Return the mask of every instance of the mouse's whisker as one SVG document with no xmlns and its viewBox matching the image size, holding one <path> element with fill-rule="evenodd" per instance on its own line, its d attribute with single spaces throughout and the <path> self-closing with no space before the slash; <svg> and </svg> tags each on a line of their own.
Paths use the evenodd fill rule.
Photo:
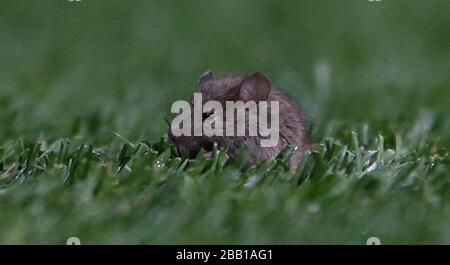
<svg viewBox="0 0 450 265">
<path fill-rule="evenodd" d="M 169 128 L 171 125 L 168 119 L 166 118 L 164 118 L 165 123 L 168 125 Z"/>
</svg>

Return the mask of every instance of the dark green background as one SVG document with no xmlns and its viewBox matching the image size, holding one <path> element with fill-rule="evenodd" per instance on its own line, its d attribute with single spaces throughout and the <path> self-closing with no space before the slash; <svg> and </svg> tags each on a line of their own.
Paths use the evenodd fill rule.
<svg viewBox="0 0 450 265">
<path fill-rule="evenodd" d="M 384 120 L 401 121 L 414 119 L 424 107 L 446 116 L 448 108 L 450 69 L 450 3 L 446 1 L 383 1 L 376 3 L 361 0 L 349 1 L 89 1 L 45 1 L 2 1 L 0 21 L 1 37 L 0 59 L 1 63 L 1 123 L 9 125 L 0 130 L 2 137 L 14 137 L 19 132 L 31 137 L 41 133 L 60 136 L 68 134 L 68 130 L 76 117 L 101 120 L 86 135 L 96 135 L 99 130 L 107 131 L 114 129 L 132 138 L 138 137 L 141 133 L 148 138 L 158 137 L 164 132 L 162 119 L 174 100 L 187 97 L 194 88 L 199 75 L 207 69 L 212 69 L 218 77 L 227 74 L 243 74 L 260 71 L 268 75 L 274 83 L 289 92 L 303 104 L 314 124 L 323 124 L 334 118 L 347 122 L 354 121 L 362 122 Z M 329 66 L 330 78 L 329 88 L 321 91 L 314 71 L 321 62 Z M 449 123 L 446 117 L 440 126 L 444 127 L 441 136 L 448 135 Z M 15 112 L 15 119 L 11 119 L 7 112 Z"/>
</svg>

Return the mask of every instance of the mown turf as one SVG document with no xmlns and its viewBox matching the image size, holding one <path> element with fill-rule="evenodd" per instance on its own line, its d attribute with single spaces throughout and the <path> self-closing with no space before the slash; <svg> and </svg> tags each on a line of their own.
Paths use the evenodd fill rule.
<svg viewBox="0 0 450 265">
<path fill-rule="evenodd" d="M 450 2 L 442 1 L 252 1 L 24 1 L 0 2 L 0 125 L 0 243 L 64 243 L 68 237 L 77 236 L 84 243 L 341 243 L 364 244 L 369 236 L 377 236 L 384 243 L 450 243 L 450 166 L 448 157 L 450 121 L 449 117 L 450 79 Z M 285 163 L 291 151 L 287 149 L 275 159 L 243 169 L 240 160 L 225 165 L 226 155 L 218 149 L 210 161 L 200 157 L 189 161 L 178 157 L 174 146 L 164 137 L 172 101 L 190 96 L 200 72 L 212 68 L 217 76 L 262 71 L 303 105 L 312 123 L 311 138 L 317 145 L 295 172 L 289 172 Z"/>
</svg>

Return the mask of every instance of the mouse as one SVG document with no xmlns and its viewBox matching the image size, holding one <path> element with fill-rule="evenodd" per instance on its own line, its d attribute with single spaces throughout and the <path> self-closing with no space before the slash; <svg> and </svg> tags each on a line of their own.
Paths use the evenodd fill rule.
<svg viewBox="0 0 450 265">
<path fill-rule="evenodd" d="M 246 126 L 244 135 L 235 135 L 229 136 L 228 134 L 207 136 L 207 135 L 194 136 L 193 134 L 176 136 L 170 128 L 168 131 L 168 135 L 180 152 L 193 159 L 202 149 L 208 159 L 215 144 L 224 149 L 231 160 L 237 159 L 241 149 L 245 147 L 244 165 L 247 167 L 258 161 L 263 161 L 274 158 L 289 145 L 294 146 L 294 151 L 288 162 L 290 169 L 296 169 L 306 151 L 310 150 L 312 146 L 308 138 L 309 130 L 309 123 L 304 110 L 294 99 L 279 88 L 272 85 L 268 77 L 260 72 L 242 76 L 236 75 L 215 79 L 212 71 L 208 70 L 202 74 L 198 80 L 196 89 L 193 91 L 202 97 L 202 102 L 217 101 L 225 110 L 228 102 L 235 102 L 239 101 L 246 102 L 252 101 L 257 106 L 262 106 L 264 102 L 277 103 L 278 111 L 278 138 L 276 144 L 269 146 L 262 146 L 261 142 L 268 135 L 250 135 L 248 126 L 249 116 L 247 108 L 245 116 Z M 217 115 L 212 109 L 202 113 L 202 121 L 215 119 Z M 267 120 L 267 125 L 274 124 L 271 118 Z M 222 118 L 227 116 L 226 111 L 222 111 Z M 190 104 L 193 108 L 194 102 L 191 97 Z M 190 129 L 194 132 L 194 124 Z"/>
</svg>

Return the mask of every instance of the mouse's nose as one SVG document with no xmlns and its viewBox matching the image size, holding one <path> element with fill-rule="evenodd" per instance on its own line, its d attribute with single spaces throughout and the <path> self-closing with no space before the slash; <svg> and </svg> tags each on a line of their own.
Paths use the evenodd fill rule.
<svg viewBox="0 0 450 265">
<path fill-rule="evenodd" d="M 168 136 L 171 140 L 175 141 L 176 137 L 175 134 L 174 136 L 170 128 L 168 131 Z"/>
</svg>

